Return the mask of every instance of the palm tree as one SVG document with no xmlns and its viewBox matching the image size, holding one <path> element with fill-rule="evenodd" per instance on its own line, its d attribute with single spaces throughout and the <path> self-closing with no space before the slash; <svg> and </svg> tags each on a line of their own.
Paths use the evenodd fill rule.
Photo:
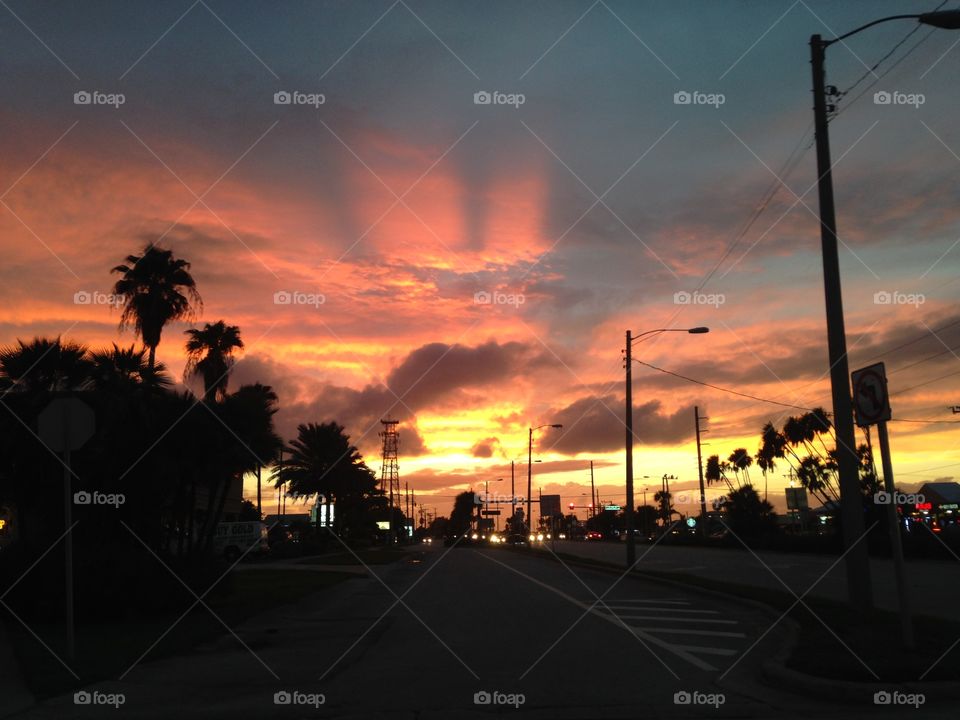
<svg viewBox="0 0 960 720">
<path fill-rule="evenodd" d="M 726 462 L 721 462 L 718 455 L 712 455 L 708 457 L 705 471 L 705 475 L 708 485 L 716 483 L 723 482 L 727 485 L 728 489 L 732 491 L 733 487 L 726 475 L 726 471 L 730 468 Z"/>
<path fill-rule="evenodd" d="M 295 498 L 323 495 L 329 502 L 338 502 L 337 523 L 342 521 L 344 514 L 362 505 L 376 490 L 376 477 L 365 463 L 359 450 L 351 443 L 342 426 L 334 422 L 317 424 L 311 423 L 298 425 L 298 437 L 286 448 L 283 462 L 278 464 L 274 477 L 275 485 L 285 484 L 288 495 Z"/>
<path fill-rule="evenodd" d="M 57 338 L 53 340 L 38 337 L 27 343 L 19 339 L 16 346 L 0 348 L 0 376 L 6 391 L 17 390 L 39 392 L 52 392 L 87 389 L 91 383 L 92 364 L 86 346 Z"/>
<path fill-rule="evenodd" d="M 175 320 L 191 320 L 203 305 L 194 280 L 189 271 L 190 263 L 174 257 L 171 250 L 163 250 L 149 243 L 144 249 L 142 256 L 128 255 L 124 263 L 115 267 L 110 271 L 123 275 L 113 287 L 113 293 L 123 298 L 123 308 L 120 324 L 121 328 L 132 325 L 149 351 L 148 367 L 154 369 L 156 348 L 159 344 L 163 327 L 169 322 Z"/>
<path fill-rule="evenodd" d="M 90 352 L 89 356 L 93 366 L 92 373 L 94 382 L 98 388 L 110 388 L 122 391 L 132 390 L 138 387 L 146 387 L 151 389 L 168 388 L 173 384 L 163 363 L 158 363 L 152 368 L 148 365 L 146 349 L 136 350 L 132 344 L 122 348 L 113 342 L 112 347 Z"/>
<path fill-rule="evenodd" d="M 728 458 L 728 460 L 736 475 L 738 480 L 738 485 L 740 482 L 740 475 L 743 474 L 744 480 L 744 484 L 750 484 L 749 468 L 753 463 L 753 458 L 745 448 L 739 448 L 734 450 Z"/>
<path fill-rule="evenodd" d="M 233 363 L 233 351 L 244 347 L 238 326 L 226 326 L 223 320 L 212 324 L 208 323 L 201 329 L 190 329 L 184 332 L 189 336 L 186 344 L 187 360 L 183 376 L 201 377 L 204 388 L 204 398 L 222 401 L 226 396 L 230 370 Z"/>
</svg>

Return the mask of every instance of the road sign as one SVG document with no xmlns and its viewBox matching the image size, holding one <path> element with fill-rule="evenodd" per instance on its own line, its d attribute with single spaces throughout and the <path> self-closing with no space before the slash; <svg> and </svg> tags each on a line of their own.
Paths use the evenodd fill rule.
<svg viewBox="0 0 960 720">
<path fill-rule="evenodd" d="M 884 364 L 881 362 L 855 371 L 851 374 L 853 389 L 854 412 L 857 425 L 863 427 L 890 420 L 891 414 Z"/>
<path fill-rule="evenodd" d="M 500 510 L 483 510 L 481 515 L 490 516 L 498 516 L 502 513 L 501 512 Z"/>
<path fill-rule="evenodd" d="M 93 434 L 95 426 L 95 412 L 84 402 L 76 398 L 58 398 L 51 401 L 40 414 L 38 420 L 38 427 L 41 440 L 52 450 L 57 451 L 77 450 L 85 444 Z"/>
<path fill-rule="evenodd" d="M 809 508 L 807 495 L 804 487 L 789 488 L 785 488 L 787 510 L 806 510 Z"/>
<path fill-rule="evenodd" d="M 617 511 L 621 510 L 621 506 L 619 505 L 605 505 L 603 510 L 610 511 Z"/>
</svg>

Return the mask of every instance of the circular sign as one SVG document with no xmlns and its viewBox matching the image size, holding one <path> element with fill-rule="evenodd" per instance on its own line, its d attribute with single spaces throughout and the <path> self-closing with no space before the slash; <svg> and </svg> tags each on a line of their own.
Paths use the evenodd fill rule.
<svg viewBox="0 0 960 720">
<path fill-rule="evenodd" d="M 857 424 L 861 426 L 866 426 L 889 420 L 891 415 L 884 368 L 883 363 L 879 363 L 852 373 L 854 410 Z"/>
</svg>

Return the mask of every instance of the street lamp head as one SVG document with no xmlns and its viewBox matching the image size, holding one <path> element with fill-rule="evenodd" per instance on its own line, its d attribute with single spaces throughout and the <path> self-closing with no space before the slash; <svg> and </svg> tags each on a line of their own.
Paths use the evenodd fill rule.
<svg viewBox="0 0 960 720">
<path fill-rule="evenodd" d="M 556 429 L 562 429 L 563 425 L 561 424 L 553 424 L 549 426 Z"/>
<path fill-rule="evenodd" d="M 921 24 L 929 25 L 937 28 L 946 29 L 960 29 L 960 10 L 946 10 L 926 13 L 919 15 L 918 20 Z"/>
<path fill-rule="evenodd" d="M 699 327 L 695 327 L 688 329 L 687 333 L 694 334 L 704 334 L 709 333 L 709 327 L 700 326 Z"/>
</svg>

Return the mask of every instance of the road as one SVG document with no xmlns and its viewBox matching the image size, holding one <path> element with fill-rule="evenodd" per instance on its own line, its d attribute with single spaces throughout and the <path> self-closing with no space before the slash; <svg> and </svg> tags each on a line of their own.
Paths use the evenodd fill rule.
<svg viewBox="0 0 960 720">
<path fill-rule="evenodd" d="M 388 566 L 374 566 L 368 574 L 253 619 L 190 655 L 140 664 L 121 681 L 103 682 L 86 689 L 91 692 L 124 693 L 122 709 L 74 705 L 72 696 L 51 700 L 15 717 L 37 719 L 101 717 L 203 719 L 277 717 L 438 719 L 507 716 L 526 718 L 676 718 L 885 717 L 865 694 L 863 707 L 832 708 L 825 702 L 768 689 L 760 680 L 759 664 L 784 642 L 781 626 L 766 634 L 775 618 L 759 609 L 643 579 L 590 570 L 572 569 L 541 555 L 499 549 L 425 548 L 412 549 L 408 558 Z M 307 701 L 311 694 L 323 694 L 323 705 L 275 706 L 274 693 L 285 691 Z M 716 705 L 676 705 L 678 692 L 696 694 Z M 506 704 L 475 704 L 486 692 Z"/>
<path fill-rule="evenodd" d="M 799 596 L 810 590 L 810 596 L 845 602 L 848 597 L 844 562 L 836 556 L 797 553 L 755 552 L 739 549 L 685 547 L 643 543 L 637 545 L 638 570 L 684 574 L 725 582 L 787 592 L 787 587 Z M 960 562 L 952 560 L 932 560 L 910 559 L 907 563 L 907 576 L 912 613 L 954 619 L 956 613 L 953 599 L 960 595 Z M 557 541 L 553 546 L 556 552 L 625 565 L 625 544 L 612 542 Z M 875 602 L 878 607 L 895 611 L 899 608 L 892 564 L 889 559 L 871 558 L 871 573 Z"/>
</svg>

